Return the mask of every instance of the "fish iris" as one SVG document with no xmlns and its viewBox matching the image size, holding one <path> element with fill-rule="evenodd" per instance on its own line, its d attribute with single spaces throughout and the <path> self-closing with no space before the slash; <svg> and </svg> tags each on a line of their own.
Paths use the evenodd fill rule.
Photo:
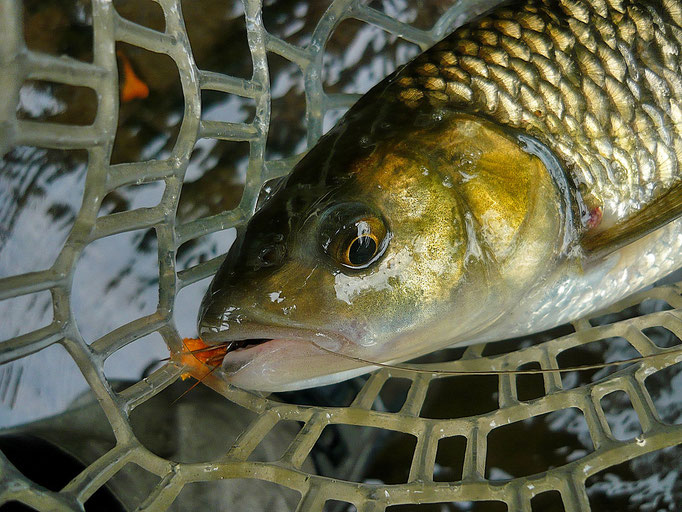
<svg viewBox="0 0 682 512">
<path fill-rule="evenodd" d="M 345 205 L 340 208 L 333 208 L 324 223 L 323 233 L 329 230 L 333 232 L 328 237 L 329 243 L 324 243 L 327 253 L 339 264 L 344 267 L 354 269 L 361 269 L 369 267 L 381 256 L 386 248 L 389 238 L 385 225 L 381 219 L 372 215 L 362 215 L 359 219 L 357 213 L 357 205 L 351 205 L 351 209 Z"/>
<path fill-rule="evenodd" d="M 348 248 L 345 255 L 345 263 L 351 266 L 360 266 L 369 263 L 376 254 L 378 247 L 376 237 L 372 234 L 358 236 L 354 239 Z"/>
</svg>

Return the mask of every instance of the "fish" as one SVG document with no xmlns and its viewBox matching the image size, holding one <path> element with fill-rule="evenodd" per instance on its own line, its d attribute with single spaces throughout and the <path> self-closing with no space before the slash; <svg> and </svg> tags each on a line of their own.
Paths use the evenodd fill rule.
<svg viewBox="0 0 682 512">
<path fill-rule="evenodd" d="M 266 392 L 292 390 L 335 383 L 377 369 L 371 363 L 395 364 L 443 348 L 518 337 L 546 330 L 608 306 L 682 266 L 682 4 L 675 0 L 524 0 L 499 7 L 467 23 L 372 88 L 304 156 L 238 234 L 201 302 L 197 327 L 202 346 L 221 347 L 220 376 L 239 388 Z"/>
</svg>

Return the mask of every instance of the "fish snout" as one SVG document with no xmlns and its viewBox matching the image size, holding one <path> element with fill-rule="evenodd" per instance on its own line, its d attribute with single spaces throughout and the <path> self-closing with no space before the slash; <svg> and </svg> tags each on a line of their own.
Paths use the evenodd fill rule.
<svg viewBox="0 0 682 512">
<path fill-rule="evenodd" d="M 207 333 L 215 333 L 229 328 L 231 324 L 239 320 L 239 308 L 227 306 L 225 302 L 225 297 L 223 293 L 212 293 L 208 292 L 204 297 L 201 303 L 198 316 L 198 331 L 199 337 L 203 339 Z"/>
<path fill-rule="evenodd" d="M 280 234 L 269 234 L 264 236 L 250 237 L 241 236 L 237 238 L 215 276 L 200 306 L 198 320 L 200 337 L 203 333 L 227 330 L 233 325 L 248 321 L 246 311 L 252 309 L 257 301 L 256 296 L 264 279 L 268 279 L 286 261 L 287 249 L 284 236 Z"/>
<path fill-rule="evenodd" d="M 272 233 L 255 233 L 248 231 L 236 240 L 227 255 L 216 277 L 216 282 L 227 278 L 244 277 L 251 272 L 256 272 L 264 268 L 275 269 L 281 266 L 284 262 L 288 253 L 286 241 L 284 234 L 276 232 Z"/>
</svg>

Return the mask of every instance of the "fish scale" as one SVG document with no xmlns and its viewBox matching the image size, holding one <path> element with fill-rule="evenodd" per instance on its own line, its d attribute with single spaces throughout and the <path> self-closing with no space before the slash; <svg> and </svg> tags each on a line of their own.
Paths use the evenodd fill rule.
<svg viewBox="0 0 682 512">
<path fill-rule="evenodd" d="M 590 208 L 602 208 L 605 226 L 616 223 L 640 209 L 681 179 L 680 162 L 682 155 L 682 88 L 680 54 L 682 39 L 680 4 L 673 1 L 639 3 L 595 0 L 555 1 L 527 1 L 518 8 L 504 7 L 456 31 L 400 71 L 390 86 L 398 100 L 412 109 L 428 103 L 436 107 L 453 107 L 491 117 L 499 123 L 524 131 L 545 143 L 561 160 Z"/>
<path fill-rule="evenodd" d="M 371 89 L 306 154 L 239 234 L 205 296 L 200 310 L 199 335 L 208 344 L 258 339 L 263 342 L 226 353 L 221 368 L 235 385 L 265 391 L 293 389 L 331 383 L 370 371 L 373 361 L 397 363 L 449 346 L 519 337 L 552 328 L 603 308 L 682 266 L 682 191 L 678 155 L 682 155 L 680 56 L 681 36 L 675 4 L 654 0 L 639 4 L 581 0 L 523 0 L 464 26 Z M 277 254 L 264 263 L 262 254 Z"/>
</svg>

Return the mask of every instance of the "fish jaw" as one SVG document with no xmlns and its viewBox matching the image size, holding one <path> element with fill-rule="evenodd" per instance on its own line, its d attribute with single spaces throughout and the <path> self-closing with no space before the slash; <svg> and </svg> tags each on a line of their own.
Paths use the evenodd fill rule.
<svg viewBox="0 0 682 512">
<path fill-rule="evenodd" d="M 209 345 L 215 345 L 246 340 L 265 339 L 255 344 L 233 350 L 228 350 L 222 362 L 221 367 L 225 380 L 238 387 L 249 390 L 271 392 L 289 391 L 336 383 L 368 372 L 377 368 L 352 359 L 343 355 L 353 343 L 340 335 L 286 327 L 248 324 L 238 324 L 221 331 L 204 331 L 201 338 Z M 330 373 L 328 368 L 335 368 L 334 372 Z"/>
<path fill-rule="evenodd" d="M 275 392 L 290 391 L 332 384 L 369 372 L 376 367 L 362 365 L 324 351 L 313 345 L 298 339 L 275 339 L 252 347 L 229 353 L 223 360 L 222 369 L 226 376 L 226 380 L 237 387 L 257 391 Z M 330 368 L 343 369 L 334 373 L 328 373 Z"/>
</svg>

